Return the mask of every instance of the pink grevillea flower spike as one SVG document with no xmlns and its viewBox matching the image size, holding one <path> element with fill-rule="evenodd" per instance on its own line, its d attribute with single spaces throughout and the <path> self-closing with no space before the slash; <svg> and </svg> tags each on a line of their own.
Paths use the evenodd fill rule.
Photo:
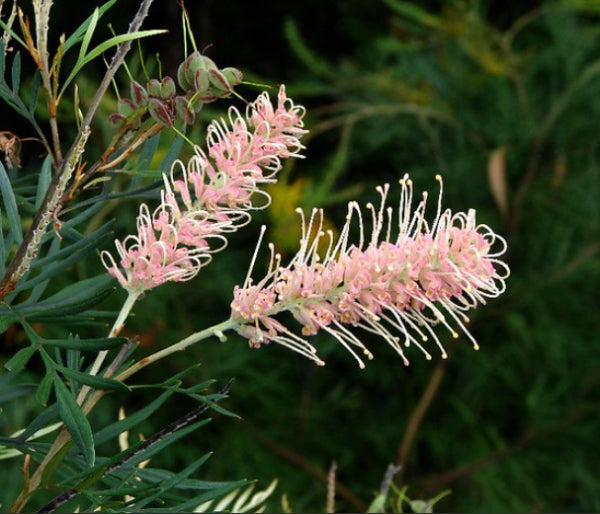
<svg viewBox="0 0 600 514">
<path fill-rule="evenodd" d="M 303 127 L 304 107 L 295 105 L 286 95 L 285 86 L 280 87 L 275 108 L 266 92 L 248 105 L 244 116 L 234 107 L 229 108 L 227 121 L 222 119 L 211 122 L 207 129 L 207 151 L 196 146 L 194 155 L 185 166 L 180 160 L 175 162 L 169 174 L 164 174 L 164 188 L 161 192 L 161 205 L 151 214 L 145 203 L 141 206 L 137 221 L 137 234 L 115 242 L 120 259 L 118 264 L 109 252 L 102 252 L 101 257 L 106 268 L 130 294 L 138 296 L 144 292 L 168 281 L 182 281 L 192 279 L 211 259 L 212 254 L 223 249 L 227 243 L 225 235 L 250 221 L 250 211 L 266 207 L 271 202 L 268 194 L 260 189 L 262 185 L 276 182 L 276 175 L 282 166 L 282 158 L 301 157 L 302 145 L 299 139 L 307 132 Z"/>
<path fill-rule="evenodd" d="M 434 221 L 430 225 L 425 218 L 427 192 L 413 210 L 413 189 L 411 180 L 406 176 L 400 181 L 401 195 L 397 211 L 386 204 L 389 185 L 377 188 L 381 198 L 379 207 L 367 204 L 373 227 L 370 237 L 366 238 L 363 214 L 356 201 L 349 204 L 346 222 L 336 242 L 331 232 L 323 233 L 323 212 L 315 209 L 308 221 L 303 217 L 303 233 L 299 251 L 287 266 L 282 266 L 280 257 L 270 244 L 271 257 L 267 275 L 255 284 L 251 277 L 254 258 L 243 287 L 235 287 L 231 318 L 237 332 L 249 340 L 250 345 L 256 348 L 273 341 L 300 353 L 322 365 L 315 348 L 306 338 L 324 330 L 336 338 L 364 368 L 363 356 L 369 359 L 374 357 L 352 329 L 357 327 L 382 338 L 409 364 L 403 349 L 412 345 L 418 347 L 428 360 L 432 358 L 424 343 L 432 339 L 445 359 L 447 354 L 433 327 L 442 324 L 456 339 L 463 331 L 477 350 L 478 344 L 465 326 L 470 320 L 465 312 L 503 293 L 510 268 L 497 258 L 505 252 L 506 242 L 487 226 L 476 223 L 474 210 L 454 214 L 441 208 L 442 192 L 441 186 Z M 288 329 L 275 316 L 285 311 L 291 313 L 301 326 L 300 334 Z M 322 237 L 329 239 L 328 249 L 324 256 L 318 255 Z M 358 224 L 358 242 L 350 244 L 350 230 Z"/>
</svg>

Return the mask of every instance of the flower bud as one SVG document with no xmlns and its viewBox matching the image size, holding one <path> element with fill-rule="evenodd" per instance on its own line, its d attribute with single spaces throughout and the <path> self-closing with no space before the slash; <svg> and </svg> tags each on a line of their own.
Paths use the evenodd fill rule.
<svg viewBox="0 0 600 514">
<path fill-rule="evenodd" d="M 146 104 L 148 98 L 148 94 L 146 90 L 140 84 L 135 81 L 131 81 L 131 98 L 136 108 L 138 108 Z"/>
<path fill-rule="evenodd" d="M 203 68 L 208 70 L 213 69 L 218 69 L 218 68 L 214 61 L 208 57 L 203 55 L 201 55 L 202 61 L 202 66 Z"/>
<path fill-rule="evenodd" d="M 232 91 L 232 86 L 228 82 L 226 78 L 219 70 L 215 69 L 208 70 L 210 83 L 217 89 L 222 91 L 226 91 L 230 94 Z M 217 92 L 214 93 L 217 95 Z"/>
<path fill-rule="evenodd" d="M 189 55 L 185 60 L 183 64 L 185 73 L 189 81 L 190 75 L 191 77 L 197 68 L 203 67 L 203 57 L 200 53 L 196 51 Z"/>
<path fill-rule="evenodd" d="M 125 125 L 126 121 L 126 117 L 119 113 L 111 113 L 108 118 L 110 124 L 113 129 L 118 129 Z"/>
<path fill-rule="evenodd" d="M 168 126 L 172 126 L 173 122 L 173 116 L 167 104 L 163 101 L 157 98 L 149 98 L 149 112 L 151 116 L 154 120 L 160 124 Z"/>
<path fill-rule="evenodd" d="M 161 83 L 159 80 L 155 79 L 150 79 L 147 86 L 147 89 L 149 96 L 154 97 L 160 98 L 161 96 Z"/>
<path fill-rule="evenodd" d="M 243 73 L 236 68 L 228 67 L 220 70 L 225 79 L 230 86 L 235 86 L 241 83 L 243 79 Z"/>
<path fill-rule="evenodd" d="M 200 82 L 200 88 L 196 83 L 196 74 L 198 70 L 204 70 L 205 72 L 211 69 L 217 69 L 216 63 L 209 58 L 196 51 L 189 55 L 178 70 L 178 80 L 181 87 L 186 90 L 189 90 L 195 87 L 204 91 L 206 90 L 208 86 L 202 87 L 205 82 Z"/>
<path fill-rule="evenodd" d="M 175 104 L 177 116 L 183 120 L 187 125 L 193 125 L 195 117 L 194 111 L 189 104 L 188 99 L 182 96 L 177 96 L 175 99 Z M 200 102 L 200 108 L 203 106 Z"/>
<path fill-rule="evenodd" d="M 211 93 L 209 93 L 202 95 L 194 96 L 196 99 L 198 103 L 203 103 L 201 104 L 214 102 L 218 98 L 215 94 Z"/>
<path fill-rule="evenodd" d="M 186 72 L 186 66 L 185 61 L 178 66 L 177 75 L 177 79 L 180 87 L 185 90 L 189 90 L 193 88 L 193 84 L 188 80 Z"/>
<path fill-rule="evenodd" d="M 165 100 L 170 99 L 176 95 L 176 86 L 174 80 L 169 76 L 165 76 L 162 81 L 160 88 L 161 93 L 160 97 Z"/>
<path fill-rule="evenodd" d="M 232 95 L 233 89 L 229 90 L 222 90 L 215 87 L 216 88 L 212 88 L 212 92 L 216 98 L 226 98 Z"/>
<path fill-rule="evenodd" d="M 200 68 L 195 71 L 194 76 L 194 87 L 196 91 L 200 92 L 200 94 L 204 94 L 209 92 L 210 87 L 209 72 L 204 69 Z"/>
<path fill-rule="evenodd" d="M 133 114 L 136 110 L 136 106 L 134 104 L 130 99 L 124 98 L 120 98 L 117 103 L 117 112 L 125 118 L 127 118 Z"/>
</svg>

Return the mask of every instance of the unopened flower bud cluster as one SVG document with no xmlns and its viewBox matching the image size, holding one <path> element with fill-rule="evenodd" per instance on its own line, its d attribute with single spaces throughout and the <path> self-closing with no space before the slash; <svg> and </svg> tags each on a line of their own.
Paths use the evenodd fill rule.
<svg viewBox="0 0 600 514">
<path fill-rule="evenodd" d="M 183 92 L 178 95 L 177 86 L 173 78 L 166 76 L 161 79 L 150 79 L 145 87 L 133 80 L 131 84 L 130 98 L 121 98 L 117 104 L 117 112 L 110 115 L 109 120 L 117 129 L 128 123 L 129 128 L 138 129 L 146 112 L 159 124 L 170 127 L 179 118 L 189 125 L 194 123 L 196 115 L 206 103 L 230 96 L 234 92 L 234 87 L 242 82 L 244 76 L 240 70 L 230 67 L 219 69 L 212 59 L 195 50 L 178 66 L 177 81 Z"/>
</svg>

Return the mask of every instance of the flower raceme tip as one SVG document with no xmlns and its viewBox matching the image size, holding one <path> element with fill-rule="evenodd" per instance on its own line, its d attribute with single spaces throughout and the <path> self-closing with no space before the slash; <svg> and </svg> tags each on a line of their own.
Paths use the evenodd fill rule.
<svg viewBox="0 0 600 514">
<path fill-rule="evenodd" d="M 401 192 L 397 210 L 387 204 L 389 185 L 376 188 L 381 198 L 379 206 L 365 205 L 372 222 L 372 233 L 367 237 L 363 211 L 356 202 L 350 202 L 345 224 L 336 241 L 331 231 L 323 232 L 323 210 L 313 210 L 308 220 L 301 214 L 303 227 L 299 250 L 287 266 L 281 266 L 281 256 L 269 245 L 271 256 L 267 274 L 255 284 L 252 277 L 257 248 L 244 284 L 235 287 L 231 318 L 239 332 L 254 348 L 273 341 L 289 348 L 323 365 L 315 348 L 305 337 L 327 331 L 352 354 L 362 368 L 364 364 L 361 354 L 369 360 L 374 356 L 350 329 L 357 327 L 382 338 L 409 364 L 403 348 L 413 345 L 419 348 L 428 360 L 433 358 L 423 344 L 431 338 L 445 359 L 447 354 L 433 327 L 441 323 L 456 339 L 460 330 L 471 340 L 475 349 L 479 347 L 465 325 L 470 320 L 465 312 L 504 292 L 509 267 L 497 258 L 506 251 L 506 241 L 486 225 L 476 225 L 475 210 L 453 214 L 450 209 L 442 210 L 443 179 L 437 176 L 440 187 L 435 218 L 430 224 L 425 217 L 428 196 L 426 192 L 413 210 L 413 181 L 406 175 L 400 180 Z M 275 316 L 286 310 L 301 324 L 301 336 L 288 329 Z M 350 231 L 357 224 L 358 242 L 350 243 Z M 318 250 L 324 237 L 327 242 L 325 255 L 321 256 Z"/>
<path fill-rule="evenodd" d="M 120 259 L 118 264 L 109 252 L 102 252 L 101 257 L 106 268 L 130 294 L 137 295 L 169 281 L 182 281 L 191 279 L 211 260 L 212 254 L 223 249 L 227 243 L 226 234 L 234 231 L 250 221 L 250 211 L 263 208 L 270 204 L 270 196 L 260 187 L 276 181 L 276 175 L 282 167 L 282 160 L 291 157 L 303 157 L 300 153 L 304 148 L 299 139 L 307 132 L 303 127 L 304 107 L 296 105 L 286 94 L 285 87 L 281 85 L 275 107 L 266 91 L 248 105 L 243 116 L 236 107 L 229 107 L 227 120 L 212 120 L 207 129 L 207 152 L 198 146 L 186 165 L 180 161 L 175 162 L 169 174 L 164 174 L 164 187 L 161 193 L 161 204 L 151 213 L 147 205 L 142 204 L 137 219 L 137 234 L 115 242 Z"/>
</svg>

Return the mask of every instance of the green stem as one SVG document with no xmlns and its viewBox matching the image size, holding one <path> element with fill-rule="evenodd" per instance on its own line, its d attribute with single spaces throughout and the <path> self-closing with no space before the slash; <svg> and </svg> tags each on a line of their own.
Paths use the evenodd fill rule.
<svg viewBox="0 0 600 514">
<path fill-rule="evenodd" d="M 115 377 L 116 380 L 124 381 L 132 375 L 150 364 L 170 355 L 178 351 L 182 351 L 186 349 L 190 346 L 200 341 L 213 336 L 217 337 L 222 341 L 226 340 L 224 333 L 239 324 L 230 319 L 203 330 L 190 335 L 178 342 L 148 356 L 141 359 Z"/>
<path fill-rule="evenodd" d="M 108 335 L 109 338 L 117 336 L 120 332 L 128 316 L 140 295 L 139 293 L 130 292 L 121 309 Z M 97 375 L 106 357 L 108 350 L 101 350 L 98 354 L 88 374 L 92 376 Z M 78 405 L 82 405 L 91 387 L 83 385 L 77 398 Z"/>
</svg>

